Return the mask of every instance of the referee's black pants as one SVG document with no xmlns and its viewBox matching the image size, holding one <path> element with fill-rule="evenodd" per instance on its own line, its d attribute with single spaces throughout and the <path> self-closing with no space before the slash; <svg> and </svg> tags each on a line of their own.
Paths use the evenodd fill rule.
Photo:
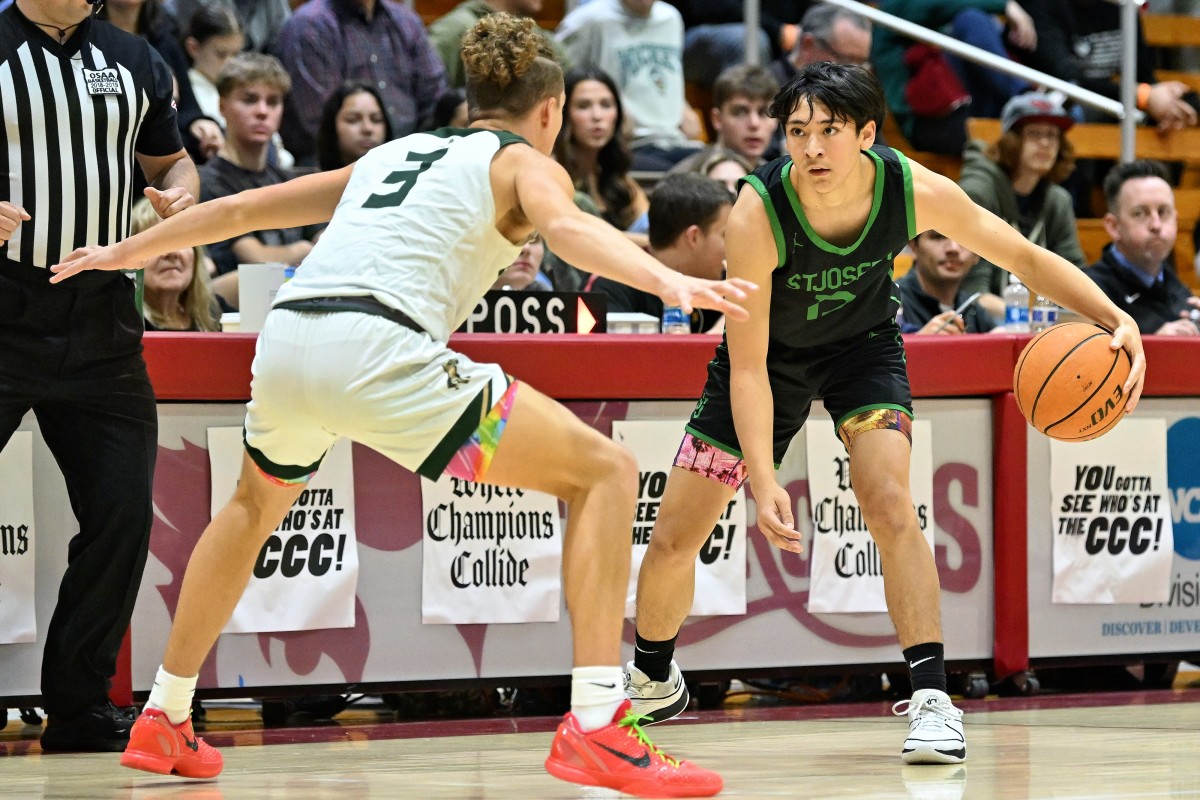
<svg viewBox="0 0 1200 800">
<path fill-rule="evenodd" d="M 68 562 L 46 637 L 41 674 L 43 705 L 48 714 L 70 718 L 105 700 L 123 636 L 128 626 L 146 560 L 152 520 L 151 492 L 157 444 L 157 411 L 141 350 L 142 320 L 134 302 L 132 281 L 118 273 L 86 273 L 52 287 L 47 271 L 0 259 L 0 447 L 6 444 L 26 413 L 32 408 L 44 439 L 62 472 L 79 529 L 68 545 Z M 66 532 L 36 529 L 35 536 L 61 535 Z M 37 483 L 50 477 L 34 474 Z"/>
</svg>

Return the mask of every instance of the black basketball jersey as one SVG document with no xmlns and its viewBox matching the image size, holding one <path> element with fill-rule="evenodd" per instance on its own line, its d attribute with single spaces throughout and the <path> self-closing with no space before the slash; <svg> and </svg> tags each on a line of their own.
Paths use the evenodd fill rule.
<svg viewBox="0 0 1200 800">
<path fill-rule="evenodd" d="M 856 242 L 847 247 L 838 247 L 825 241 L 811 229 L 789 176 L 794 162 L 786 155 L 759 168 L 742 180 L 755 189 L 764 202 L 776 241 L 778 261 L 772 276 L 770 340 L 791 347 L 809 347 L 843 339 L 871 329 L 896 316 L 900 303 L 893 277 L 893 259 L 916 233 L 911 171 L 904 155 L 886 146 L 877 145 L 866 151 L 876 164 L 873 204 L 866 224 Z"/>
</svg>

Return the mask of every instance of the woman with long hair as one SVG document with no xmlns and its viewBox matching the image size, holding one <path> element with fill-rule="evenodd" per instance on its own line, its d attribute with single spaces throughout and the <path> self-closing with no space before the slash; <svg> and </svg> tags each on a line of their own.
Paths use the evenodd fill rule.
<svg viewBox="0 0 1200 800">
<path fill-rule="evenodd" d="M 625 117 L 618 89 L 613 79 L 603 70 L 593 65 L 570 69 L 564 79 L 567 100 L 563 112 L 563 124 L 554 148 L 554 157 L 568 172 L 576 189 L 586 193 L 594 202 L 602 217 L 620 230 L 627 230 L 643 217 L 649 206 L 647 195 L 629 175 L 632 157 L 624 132 Z"/>
<path fill-rule="evenodd" d="M 177 249 L 149 260 L 144 267 L 143 315 L 148 331 L 220 331 L 220 305 L 211 289 L 206 263 L 208 262 L 202 245 Z M 143 198 L 134 205 L 131 215 L 131 236 L 140 233 L 161 221 L 149 201 Z"/>
<path fill-rule="evenodd" d="M 379 93 L 373 86 L 361 81 L 347 81 L 337 88 L 324 105 L 317 136 L 317 160 L 322 171 L 338 169 L 356 161 L 369 150 L 393 138 L 393 132 Z"/>
</svg>

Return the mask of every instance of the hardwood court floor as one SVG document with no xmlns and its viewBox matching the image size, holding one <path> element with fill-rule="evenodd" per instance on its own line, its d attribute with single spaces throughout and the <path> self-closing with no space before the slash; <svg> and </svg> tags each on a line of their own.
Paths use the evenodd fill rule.
<svg viewBox="0 0 1200 800">
<path fill-rule="evenodd" d="M 883 703 L 736 709 L 686 713 L 681 721 L 653 727 L 650 733 L 666 750 L 721 771 L 726 781 L 725 798 L 886 798 L 924 800 L 1035 798 L 1155 798 L 1200 797 L 1200 688 L 1161 691 L 963 701 L 970 757 L 965 765 L 949 767 L 905 767 L 897 756 L 906 726 Z M 188 781 L 120 769 L 116 755 L 42 755 L 32 739 L 23 746 L 6 731 L 0 743 L 0 796 L 6 799 L 74 798 L 136 800 L 239 800 L 243 798 L 309 798 L 337 800 L 477 800 L 617 798 L 615 792 L 572 786 L 549 777 L 542 768 L 555 719 L 538 717 L 448 722 L 370 724 L 261 730 L 211 731 L 205 736 L 223 749 L 227 768 L 216 781 Z"/>
</svg>

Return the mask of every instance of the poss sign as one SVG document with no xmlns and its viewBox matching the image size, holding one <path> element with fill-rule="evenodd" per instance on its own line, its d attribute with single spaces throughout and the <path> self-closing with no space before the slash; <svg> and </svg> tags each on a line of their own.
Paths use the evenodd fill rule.
<svg viewBox="0 0 1200 800">
<path fill-rule="evenodd" d="M 480 299 L 458 332 L 465 333 L 606 333 L 607 296 L 598 293 L 515 291 L 490 290 Z"/>
</svg>

